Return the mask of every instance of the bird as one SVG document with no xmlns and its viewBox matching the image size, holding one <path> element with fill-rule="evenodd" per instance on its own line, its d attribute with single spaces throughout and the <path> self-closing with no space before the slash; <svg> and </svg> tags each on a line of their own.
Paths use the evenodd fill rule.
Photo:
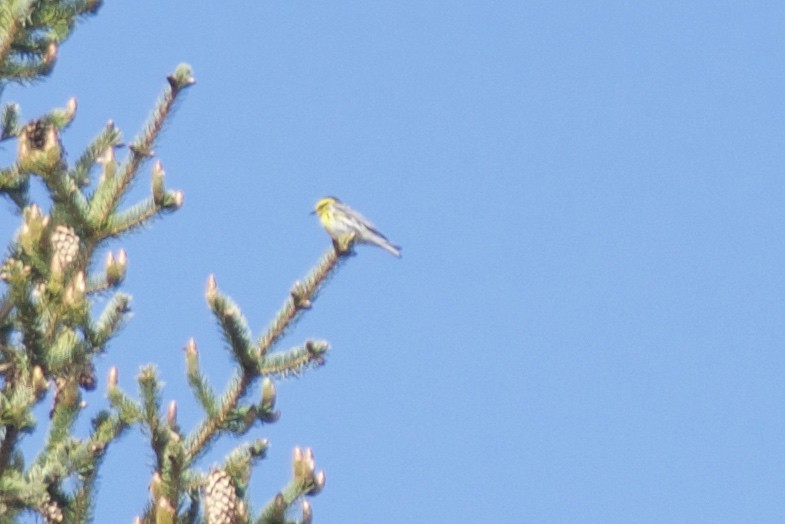
<svg viewBox="0 0 785 524">
<path fill-rule="evenodd" d="M 328 196 L 318 200 L 312 213 L 318 216 L 323 227 L 331 237 L 338 253 L 343 254 L 351 252 L 351 246 L 353 242 L 377 245 L 397 257 L 401 257 L 400 251 L 401 247 L 393 244 L 366 218 L 336 197 Z"/>
</svg>

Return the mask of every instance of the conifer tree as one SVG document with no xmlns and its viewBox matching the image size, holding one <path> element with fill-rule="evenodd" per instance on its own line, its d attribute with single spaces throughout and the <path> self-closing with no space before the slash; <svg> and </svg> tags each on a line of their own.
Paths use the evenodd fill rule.
<svg viewBox="0 0 785 524">
<path fill-rule="evenodd" d="M 207 279 L 206 298 L 236 365 L 225 391 L 215 391 L 200 367 L 197 345 L 193 338 L 185 344 L 187 382 L 204 415 L 194 429 L 182 429 L 177 420 L 177 402 L 163 402 L 162 382 L 154 365 L 145 366 L 137 375 L 138 393 L 131 395 L 120 386 L 121 371 L 112 367 L 107 378 L 96 377 L 94 359 L 107 351 L 130 312 L 130 296 L 120 290 L 128 263 L 126 251 L 106 252 L 107 241 L 121 242 L 126 234 L 183 205 L 183 192 L 166 189 L 163 165 L 152 152 L 164 123 L 171 117 L 174 101 L 195 82 L 189 67 L 181 64 L 168 78 L 144 128 L 123 149 L 121 133 L 110 121 L 71 163 L 67 162 L 59 137 L 77 115 L 76 99 L 24 123 L 18 105 L 5 104 L 0 119 L 0 141 L 17 145 L 17 159 L 12 165 L 0 168 L 0 195 L 19 213 L 19 228 L 2 240 L 10 242 L 0 264 L 0 522 L 11 522 L 34 514 L 47 523 L 89 523 L 97 494 L 96 480 L 103 460 L 115 441 L 132 427 L 141 428 L 155 457 L 147 494 L 140 494 L 139 523 L 252 523 L 311 522 L 311 507 L 305 496 L 317 494 L 325 485 L 324 473 L 316 470 L 312 450 L 294 449 L 291 481 L 256 510 L 245 494 L 253 465 L 266 455 L 268 443 L 264 439 L 245 441 L 217 465 L 199 462 L 211 444 L 222 437 L 242 435 L 257 424 L 277 421 L 275 379 L 322 365 L 329 345 L 323 340 L 308 340 L 287 350 L 277 348 L 288 327 L 309 307 L 326 279 L 337 269 L 344 255 L 331 246 L 307 275 L 294 285 L 269 327 L 255 339 L 238 306 L 220 290 L 213 275 Z M 29 83 L 50 73 L 60 44 L 68 37 L 79 19 L 97 13 L 100 0 L 14 0 L 0 3 L 0 82 Z M 106 405 L 91 421 L 89 436 L 80 438 L 73 433 L 87 399 Z M 123 201 L 132 183 L 145 176 L 151 170 L 150 196 L 130 206 Z M 27 462 L 19 447 L 25 434 L 44 432 L 45 444 Z M 34 203 L 29 188 L 33 177 L 43 182 L 47 201 Z M 48 420 L 35 420 L 33 408 L 44 403 L 50 407 Z M 111 297 L 99 315 L 93 313 L 97 293 Z M 259 382 L 262 398 L 249 400 L 247 392 Z"/>
</svg>

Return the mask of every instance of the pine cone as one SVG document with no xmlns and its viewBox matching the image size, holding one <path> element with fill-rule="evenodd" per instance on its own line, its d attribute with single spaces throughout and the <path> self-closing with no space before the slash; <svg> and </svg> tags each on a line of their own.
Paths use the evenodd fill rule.
<svg viewBox="0 0 785 524">
<path fill-rule="evenodd" d="M 43 119 L 39 119 L 31 122 L 24 126 L 19 136 L 18 145 L 18 157 L 20 164 L 24 165 L 28 162 L 38 162 L 42 161 L 49 167 L 54 167 L 60 162 L 62 154 L 58 129 L 50 122 Z"/>
<path fill-rule="evenodd" d="M 52 260 L 53 269 L 59 272 L 61 272 L 73 262 L 78 254 L 79 250 L 79 238 L 71 227 L 62 225 L 58 225 L 52 234 L 50 239 L 54 252 Z"/>
<path fill-rule="evenodd" d="M 207 524 L 234 524 L 243 520 L 245 505 L 238 497 L 234 486 L 228 473 L 223 470 L 214 470 L 208 475 L 204 490 L 205 519 Z"/>
<path fill-rule="evenodd" d="M 47 133 L 49 126 L 44 120 L 34 120 L 27 124 L 23 130 L 23 138 L 26 139 L 30 148 L 36 150 L 43 150 L 46 145 L 47 137 Z"/>
</svg>

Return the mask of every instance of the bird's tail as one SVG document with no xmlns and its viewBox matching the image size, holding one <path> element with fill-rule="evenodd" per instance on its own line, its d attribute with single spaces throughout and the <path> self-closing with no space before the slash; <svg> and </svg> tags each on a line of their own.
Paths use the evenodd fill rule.
<svg viewBox="0 0 785 524">
<path fill-rule="evenodd" d="M 384 235 L 375 231 L 369 231 L 367 238 L 368 241 L 384 249 L 395 256 L 401 258 L 401 252 L 400 254 L 401 247 L 391 243 Z"/>
<path fill-rule="evenodd" d="M 401 247 L 393 244 L 388 241 L 384 241 L 384 242 L 378 245 L 398 258 L 402 256 L 400 252 Z"/>
</svg>

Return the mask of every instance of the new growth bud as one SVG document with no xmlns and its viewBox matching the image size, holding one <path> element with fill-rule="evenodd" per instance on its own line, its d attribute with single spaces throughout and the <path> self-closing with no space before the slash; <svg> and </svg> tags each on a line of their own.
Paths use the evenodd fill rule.
<svg viewBox="0 0 785 524">
<path fill-rule="evenodd" d="M 155 163 L 152 172 L 152 194 L 154 203 L 158 206 L 164 206 L 166 194 L 164 183 L 165 176 L 165 172 L 161 161 L 160 160 Z"/>
<path fill-rule="evenodd" d="M 310 300 L 308 299 L 306 289 L 300 281 L 296 281 L 292 287 L 290 292 L 294 305 L 298 309 L 309 309 L 312 305 Z"/>
<path fill-rule="evenodd" d="M 186 64 L 180 64 L 171 75 L 167 76 L 167 80 L 174 94 L 175 94 L 182 89 L 186 88 L 196 83 L 196 81 L 192 74 L 190 67 Z"/>
<path fill-rule="evenodd" d="M 309 500 L 303 499 L 301 503 L 301 510 L 302 514 L 301 523 L 304 524 L 311 524 L 313 517 L 312 510 Z"/>
<path fill-rule="evenodd" d="M 66 290 L 64 301 L 67 305 L 78 307 L 83 305 L 86 291 L 86 284 L 84 272 L 80 271 L 74 277 L 71 283 Z"/>
<path fill-rule="evenodd" d="M 44 54 L 44 59 L 46 63 L 53 64 L 57 57 L 58 53 L 58 47 L 55 43 L 51 43 L 47 49 L 45 56 Z"/>
<path fill-rule="evenodd" d="M 212 273 L 208 278 L 205 295 L 208 303 L 212 308 L 213 301 L 217 298 L 218 294 L 218 288 L 217 281 L 214 275 Z"/>
<path fill-rule="evenodd" d="M 185 350 L 186 358 L 187 374 L 190 376 L 196 375 L 199 371 L 198 349 L 194 338 L 190 338 L 187 343 Z"/>
<path fill-rule="evenodd" d="M 18 242 L 25 252 L 31 255 L 35 255 L 39 252 L 43 235 L 50 222 L 50 216 L 42 214 L 40 207 L 35 204 L 31 204 L 23 210 L 23 217 L 24 221 L 18 235 Z"/>
<path fill-rule="evenodd" d="M 118 369 L 116 366 L 112 366 L 109 371 L 108 376 L 107 382 L 109 390 L 116 388 L 118 383 Z"/>
<path fill-rule="evenodd" d="M 317 493 L 322 490 L 326 481 L 326 476 L 323 471 L 315 473 L 315 462 L 313 452 L 309 447 L 303 451 L 300 447 L 295 447 L 293 455 L 293 468 L 294 478 L 301 483 L 307 489 L 306 493 L 312 495 Z"/>
<path fill-rule="evenodd" d="M 176 428 L 177 422 L 177 405 L 176 401 L 172 400 L 168 406 L 167 415 L 167 424 L 172 428 Z"/>
<path fill-rule="evenodd" d="M 320 470 L 316 475 L 314 479 L 314 487 L 309 494 L 314 495 L 321 491 L 324 487 L 326 482 L 326 475 L 324 471 Z"/>
<path fill-rule="evenodd" d="M 273 382 L 267 377 L 265 377 L 262 384 L 262 399 L 261 404 L 262 410 L 266 412 L 270 412 L 274 409 L 276 400 L 276 390 Z"/>
<path fill-rule="evenodd" d="M 116 164 L 115 150 L 113 146 L 108 146 L 96 160 L 96 163 L 103 166 L 103 170 L 98 184 L 102 184 L 115 178 L 117 163 Z"/>
<path fill-rule="evenodd" d="M 76 98 L 71 97 L 67 102 L 64 108 L 59 108 L 52 111 L 48 116 L 50 123 L 58 129 L 62 129 L 68 126 L 72 122 L 75 117 L 77 108 L 77 103 Z"/>
<path fill-rule="evenodd" d="M 72 120 L 74 116 L 75 116 L 78 105 L 76 97 L 71 97 L 68 101 L 66 105 L 66 113 Z"/>
<path fill-rule="evenodd" d="M 107 283 L 110 286 L 115 286 L 121 282 L 126 277 L 127 264 L 128 260 L 127 255 L 124 249 L 120 249 L 116 257 L 110 251 L 107 255 L 105 264 L 105 268 Z"/>
<path fill-rule="evenodd" d="M 169 192 L 168 197 L 166 204 L 167 209 L 174 210 L 179 209 L 184 203 L 184 192 L 177 190 L 179 191 Z"/>
<path fill-rule="evenodd" d="M 295 477 L 302 480 L 309 480 L 312 478 L 315 468 L 315 463 L 313 453 L 311 449 L 307 447 L 304 451 L 299 447 L 295 447 L 293 454 L 293 459 L 292 464 Z"/>
</svg>

